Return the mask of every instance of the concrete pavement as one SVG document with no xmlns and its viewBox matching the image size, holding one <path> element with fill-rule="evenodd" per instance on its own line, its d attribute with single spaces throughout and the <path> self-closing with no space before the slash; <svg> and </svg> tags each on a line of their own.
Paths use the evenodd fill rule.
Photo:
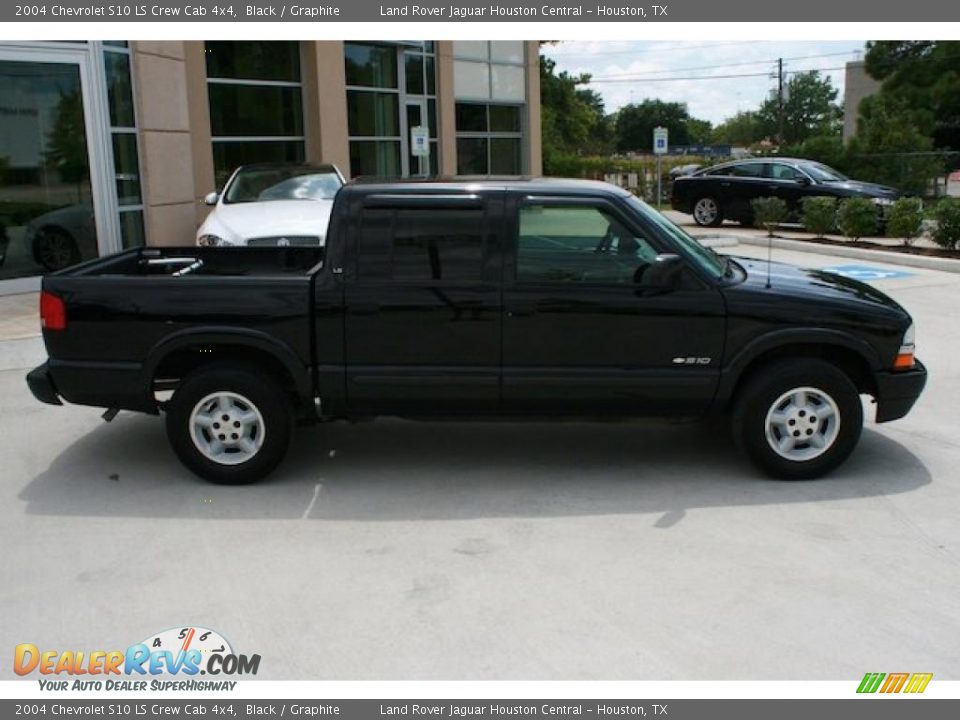
<svg viewBox="0 0 960 720">
<path fill-rule="evenodd" d="M 41 406 L 28 395 L 22 369 L 43 356 L 38 340 L 0 344 L 0 373 L 0 547 L 0 648 L 27 641 L 49 648 L 119 648 L 172 625 L 199 624 L 219 630 L 241 652 L 262 654 L 262 679 L 857 679 L 868 670 L 923 670 L 940 679 L 960 679 L 960 443 L 956 438 L 960 374 L 960 276 L 912 269 L 909 276 L 877 283 L 916 315 L 918 354 L 930 367 L 931 381 L 917 408 L 906 419 L 880 427 L 869 422 L 857 452 L 837 473 L 817 482 L 784 483 L 763 479 L 734 451 L 718 423 L 535 424 L 441 424 L 388 421 L 300 430 L 288 459 L 271 481 L 241 489 L 207 485 L 181 468 L 166 445 L 162 419 L 125 413 L 106 425 L 93 408 Z M 833 256 L 780 252 L 775 259 L 822 267 L 844 263 Z M 734 252 L 765 258 L 764 248 L 740 246 Z"/>
</svg>

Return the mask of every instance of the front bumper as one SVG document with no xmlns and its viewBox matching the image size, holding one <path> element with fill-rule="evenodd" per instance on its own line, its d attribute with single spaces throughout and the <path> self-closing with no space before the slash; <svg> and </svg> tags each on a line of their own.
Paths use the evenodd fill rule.
<svg viewBox="0 0 960 720">
<path fill-rule="evenodd" d="M 927 376 L 927 370 L 921 362 L 917 361 L 915 369 L 905 371 L 887 371 L 875 373 L 874 377 L 877 391 L 876 396 L 877 405 L 876 416 L 876 422 L 880 423 L 894 420 L 904 417 L 911 409 L 925 387 Z"/>
<path fill-rule="evenodd" d="M 48 363 L 45 362 L 28 373 L 26 378 L 29 389 L 36 399 L 47 404 L 58 405 L 63 405 L 49 372 Z"/>
</svg>

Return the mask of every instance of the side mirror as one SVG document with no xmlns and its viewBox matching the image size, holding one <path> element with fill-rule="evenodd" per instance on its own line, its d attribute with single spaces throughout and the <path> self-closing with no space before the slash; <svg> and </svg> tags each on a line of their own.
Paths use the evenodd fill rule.
<svg viewBox="0 0 960 720">
<path fill-rule="evenodd" d="M 684 266 L 683 259 L 677 254 L 658 254 L 643 275 L 643 285 L 649 288 L 664 291 L 670 291 L 679 287 Z"/>
<path fill-rule="evenodd" d="M 809 186 L 811 183 L 811 179 L 805 176 L 801 176 L 796 179 L 797 183 L 802 186 Z"/>
<path fill-rule="evenodd" d="M 204 198 L 204 204 L 210 206 L 216 205 L 219 199 L 219 194 L 216 192 L 209 192 Z"/>
</svg>

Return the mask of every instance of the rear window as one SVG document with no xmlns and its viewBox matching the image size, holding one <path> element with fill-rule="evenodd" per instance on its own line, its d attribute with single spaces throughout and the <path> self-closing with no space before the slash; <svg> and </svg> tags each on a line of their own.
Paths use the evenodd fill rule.
<svg viewBox="0 0 960 720">
<path fill-rule="evenodd" d="M 482 275 L 484 240 L 484 212 L 482 208 L 366 208 L 364 212 L 359 239 L 359 278 L 361 282 L 391 281 L 401 283 L 480 283 Z"/>
</svg>

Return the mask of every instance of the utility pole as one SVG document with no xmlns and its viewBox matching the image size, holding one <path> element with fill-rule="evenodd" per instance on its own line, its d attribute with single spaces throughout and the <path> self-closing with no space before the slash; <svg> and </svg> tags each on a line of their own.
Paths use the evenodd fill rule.
<svg viewBox="0 0 960 720">
<path fill-rule="evenodd" d="M 784 106 L 783 83 L 783 59 L 779 58 L 777 62 L 778 66 L 778 71 L 777 75 L 778 83 L 778 145 L 782 146 L 784 142 Z"/>
</svg>

